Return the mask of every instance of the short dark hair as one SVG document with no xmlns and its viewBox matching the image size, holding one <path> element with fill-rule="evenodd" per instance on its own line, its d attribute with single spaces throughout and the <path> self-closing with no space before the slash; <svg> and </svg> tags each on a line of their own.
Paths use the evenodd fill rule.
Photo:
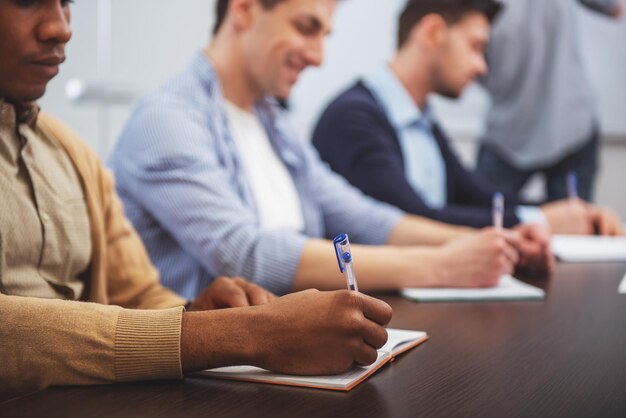
<svg viewBox="0 0 626 418">
<path fill-rule="evenodd" d="M 483 13 L 491 23 L 500 11 L 502 7 L 502 2 L 495 0 L 408 0 L 399 18 L 398 36 L 398 40 L 397 44 L 398 48 L 402 47 L 408 39 L 410 33 L 413 27 L 426 15 L 434 13 L 442 16 L 448 24 L 453 24 L 460 20 L 467 14 L 473 12 Z"/>
<path fill-rule="evenodd" d="M 216 21 L 213 30 L 214 35 L 218 32 L 224 20 L 227 11 L 229 0 L 218 0 L 216 6 Z M 259 0 L 263 8 L 267 10 L 271 9 L 279 3 L 286 0 Z"/>
</svg>

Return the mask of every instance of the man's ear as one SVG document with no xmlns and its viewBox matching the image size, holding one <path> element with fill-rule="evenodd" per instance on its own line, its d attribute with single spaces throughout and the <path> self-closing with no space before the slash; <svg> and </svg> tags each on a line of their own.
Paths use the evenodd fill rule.
<svg viewBox="0 0 626 418">
<path fill-rule="evenodd" d="M 448 27 L 447 23 L 441 15 L 432 13 L 423 17 L 419 23 L 413 27 L 410 36 L 411 37 L 415 36 L 422 47 L 431 50 L 437 49 L 445 39 Z"/>
<path fill-rule="evenodd" d="M 228 3 L 228 8 L 226 14 L 226 19 L 231 21 L 236 31 L 242 31 L 251 27 L 261 6 L 258 0 L 230 0 Z"/>
</svg>

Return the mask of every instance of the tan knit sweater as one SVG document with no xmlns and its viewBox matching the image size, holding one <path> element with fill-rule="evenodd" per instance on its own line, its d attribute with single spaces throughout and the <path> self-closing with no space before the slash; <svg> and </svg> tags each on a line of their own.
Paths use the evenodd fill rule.
<svg viewBox="0 0 626 418">
<path fill-rule="evenodd" d="M 86 284 L 83 298 L 86 302 L 79 302 L 0 295 L 0 388 L 29 389 L 58 385 L 100 384 L 122 381 L 162 378 L 181 378 L 180 337 L 184 299 L 159 285 L 157 272 L 151 264 L 141 241 L 124 215 L 122 206 L 114 190 L 113 178 L 100 162 L 97 157 L 67 126 L 42 111 L 36 123 L 43 133 L 59 142 L 74 164 L 82 182 L 90 220 L 92 251 L 89 280 Z M 0 236 L 0 255 L 4 253 Z"/>
</svg>

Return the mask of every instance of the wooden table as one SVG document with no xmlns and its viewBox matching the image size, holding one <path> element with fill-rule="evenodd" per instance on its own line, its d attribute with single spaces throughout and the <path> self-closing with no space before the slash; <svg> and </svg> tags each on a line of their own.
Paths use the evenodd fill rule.
<svg viewBox="0 0 626 418">
<path fill-rule="evenodd" d="M 177 382 L 164 382 L 80 388 L 53 388 L 37 392 L 0 404 L 0 417 L 101 417 L 118 416 L 141 417 L 251 416 L 286 417 L 352 416 L 367 417 L 438 416 L 524 417 L 545 416 L 607 416 L 626 417 L 626 295 L 617 294 L 617 287 L 626 270 L 626 264 L 561 264 L 551 279 L 528 281 L 547 290 L 547 301 L 539 302 L 417 304 L 393 295 L 380 296 L 394 307 L 393 327 L 426 330 L 432 339 L 405 354 L 349 393 L 192 378 Z"/>
</svg>

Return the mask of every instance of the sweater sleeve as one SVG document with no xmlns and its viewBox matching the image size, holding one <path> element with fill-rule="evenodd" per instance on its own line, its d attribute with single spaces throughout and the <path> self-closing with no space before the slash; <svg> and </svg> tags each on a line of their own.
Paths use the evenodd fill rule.
<svg viewBox="0 0 626 418">
<path fill-rule="evenodd" d="M 0 295 L 0 348 L 3 364 L 0 373 L 0 389 L 37 389 L 55 385 L 75 385 L 102 384 L 123 381 L 182 377 L 180 358 L 180 333 L 183 307 L 164 310 L 132 310 L 92 303 Z"/>
</svg>

